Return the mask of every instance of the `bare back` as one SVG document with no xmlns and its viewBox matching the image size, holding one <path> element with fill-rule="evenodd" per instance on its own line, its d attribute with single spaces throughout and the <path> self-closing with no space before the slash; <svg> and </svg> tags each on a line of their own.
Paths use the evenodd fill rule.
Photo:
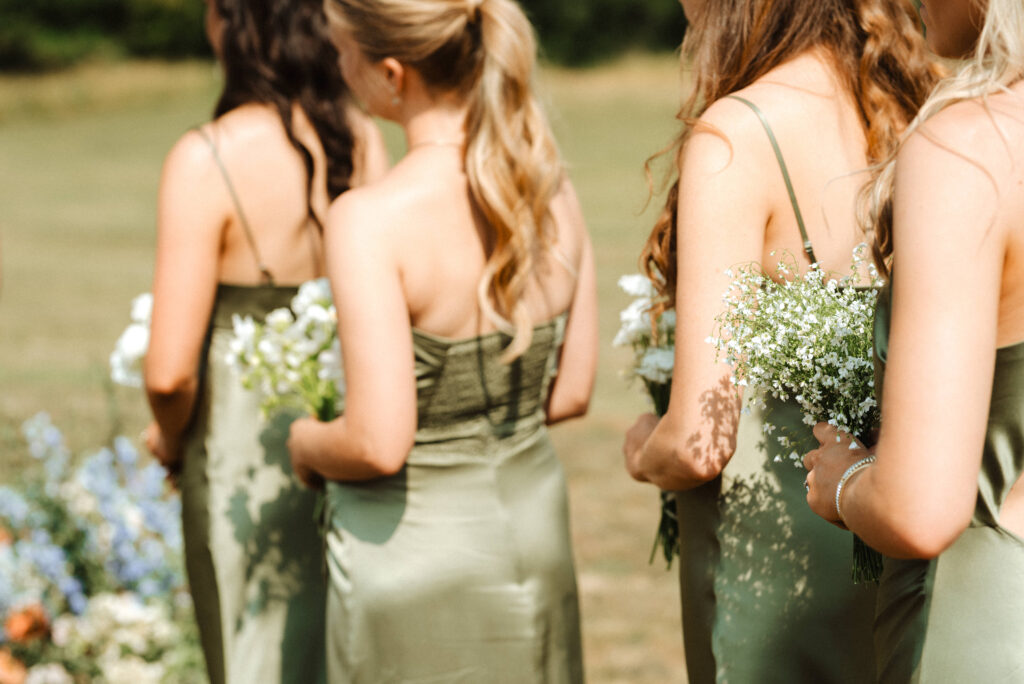
<svg viewBox="0 0 1024 684">
<path fill-rule="evenodd" d="M 818 53 L 810 52 L 779 66 L 737 94 L 754 103 L 761 110 L 777 141 L 814 254 L 827 272 L 848 273 L 853 247 L 865 239 L 858 225 L 855 208 L 859 190 L 868 179 L 865 135 L 854 99 L 840 87 L 833 71 Z M 763 193 L 770 212 L 765 228 L 761 263 L 771 273 L 783 252 L 795 256 L 804 267 L 809 265 L 793 205 L 768 135 L 754 113 L 735 100 L 727 99 L 716 103 L 716 107 L 729 109 L 725 116 L 746 119 L 743 144 L 759 161 L 763 170 L 759 188 L 750 188 L 752 192 Z"/>
<path fill-rule="evenodd" d="M 381 210 L 382 220 L 388 223 L 398 262 L 412 326 L 433 334 L 453 338 L 463 338 L 496 330 L 496 323 L 485 316 L 478 303 L 477 292 L 486 266 L 489 237 L 486 220 L 474 206 L 457 148 L 425 148 L 403 160 L 381 183 L 380 191 L 388 194 L 390 206 Z M 582 216 L 571 188 L 567 183 L 553 201 L 552 209 L 557 235 L 556 245 L 541 254 L 527 291 L 526 302 L 531 319 L 536 323 L 544 322 L 566 311 L 572 302 L 583 257 L 585 234 Z"/>
<path fill-rule="evenodd" d="M 255 284 L 261 281 L 257 255 L 277 283 L 297 283 L 323 275 L 320 229 L 309 218 L 307 204 L 307 172 L 299 153 L 290 143 L 276 111 L 265 105 L 246 105 L 224 115 L 206 127 L 228 179 L 223 184 L 223 199 L 218 208 L 224 215 L 218 267 L 219 281 L 237 284 Z M 294 134 L 313 156 L 314 168 L 311 202 L 314 212 L 321 217 L 325 215 L 328 202 L 325 179 L 326 167 L 323 149 L 313 127 L 297 106 L 293 113 Z"/>
</svg>

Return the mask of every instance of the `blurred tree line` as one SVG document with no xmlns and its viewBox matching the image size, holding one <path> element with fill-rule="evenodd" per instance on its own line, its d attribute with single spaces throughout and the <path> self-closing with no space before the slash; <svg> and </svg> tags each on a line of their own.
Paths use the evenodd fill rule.
<svg viewBox="0 0 1024 684">
<path fill-rule="evenodd" d="M 200 0 L 0 0 L 0 70 L 32 71 L 62 68 L 87 58 L 154 57 L 167 58 L 202 57 L 210 54 L 203 29 L 204 3 Z M 667 50 L 679 45 L 685 24 L 678 0 L 521 0 L 541 39 L 545 59 L 575 66 L 590 63 L 630 49 Z"/>
</svg>

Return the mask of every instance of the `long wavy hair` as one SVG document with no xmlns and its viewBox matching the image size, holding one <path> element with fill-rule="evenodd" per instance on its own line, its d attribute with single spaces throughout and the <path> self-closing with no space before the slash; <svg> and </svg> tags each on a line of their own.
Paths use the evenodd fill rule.
<svg viewBox="0 0 1024 684">
<path fill-rule="evenodd" d="M 293 107 L 297 102 L 313 125 L 323 147 L 327 163 L 327 190 L 331 200 L 349 188 L 353 172 L 354 137 L 345 116 L 348 90 L 340 72 L 337 52 L 329 39 L 322 3 L 317 0 L 214 0 L 216 10 L 222 20 L 220 57 L 225 75 L 223 90 L 215 107 L 214 116 L 218 117 L 246 104 L 257 103 L 273 106 L 279 116 L 288 139 L 303 161 L 307 175 L 307 210 L 309 217 L 322 232 L 323 225 L 312 207 L 314 163 L 312 152 L 296 138 L 293 126 Z"/>
<path fill-rule="evenodd" d="M 1007 90 L 1008 86 L 1024 79 L 1024 5 L 1018 0 L 987 0 L 985 21 L 973 53 L 959 71 L 940 82 L 927 99 L 905 133 L 904 138 L 922 127 L 927 120 L 943 109 L 957 102 L 970 99 L 980 99 L 987 107 L 987 96 Z M 869 188 L 870 210 L 866 222 L 874 232 L 873 244 L 876 263 L 881 270 L 887 271 L 892 255 L 892 200 L 896 155 L 895 148 L 890 154 L 880 174 Z"/>
<path fill-rule="evenodd" d="M 875 166 L 889 157 L 902 133 L 943 73 L 942 68 L 929 57 L 910 0 L 718 0 L 689 25 L 682 49 L 684 63 L 690 64 L 695 75 L 694 89 L 677 116 L 684 126 L 671 149 L 679 160 L 682 149 L 704 111 L 716 100 L 750 85 L 777 66 L 812 49 L 824 49 L 842 83 L 858 105 L 861 122 L 866 134 L 868 163 Z M 676 278 L 676 228 L 679 179 L 670 188 L 666 203 L 641 253 L 641 266 L 664 299 L 658 310 L 674 307 Z"/>
<path fill-rule="evenodd" d="M 563 166 L 552 135 L 531 87 L 537 47 L 531 24 L 513 0 L 330 0 L 327 13 L 349 31 L 363 53 L 371 62 L 390 57 L 417 70 L 428 87 L 438 93 L 458 93 L 467 100 L 465 167 L 473 200 L 486 219 L 491 230 L 488 259 L 478 292 L 481 309 L 498 327 L 513 336 L 503 358 L 511 361 L 529 346 L 533 324 L 522 299 L 541 253 L 555 241 L 550 205 L 564 178 Z"/>
</svg>

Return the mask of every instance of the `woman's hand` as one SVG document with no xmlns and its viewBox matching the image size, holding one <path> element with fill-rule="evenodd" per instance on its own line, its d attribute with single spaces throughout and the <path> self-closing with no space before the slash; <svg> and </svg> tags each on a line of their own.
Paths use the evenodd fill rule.
<svg viewBox="0 0 1024 684">
<path fill-rule="evenodd" d="M 808 472 L 805 482 L 808 503 L 813 511 L 824 519 L 842 528 L 847 529 L 839 517 L 835 497 L 839 481 L 849 467 L 869 454 L 868 450 L 847 433 L 841 433 L 833 426 L 823 421 L 814 426 L 814 435 L 821 447 L 806 454 L 803 459 L 803 463 Z"/>
<path fill-rule="evenodd" d="M 631 477 L 640 482 L 647 482 L 648 478 L 644 474 L 641 468 L 640 462 L 644 447 L 660 420 L 653 412 L 640 415 L 634 424 L 627 432 L 623 448 L 626 468 Z"/>
<path fill-rule="evenodd" d="M 311 446 L 314 442 L 313 438 L 315 431 L 322 426 L 321 422 L 309 417 L 298 419 L 291 424 L 287 445 L 291 458 L 291 463 L 294 474 L 304 486 L 315 490 L 324 489 L 324 478 L 310 464 Z"/>
<path fill-rule="evenodd" d="M 143 430 L 141 437 L 145 446 L 157 460 L 168 472 L 168 478 L 174 483 L 181 468 L 182 453 L 180 445 L 177 440 L 169 440 L 160 428 L 157 422 L 153 421 Z"/>
</svg>

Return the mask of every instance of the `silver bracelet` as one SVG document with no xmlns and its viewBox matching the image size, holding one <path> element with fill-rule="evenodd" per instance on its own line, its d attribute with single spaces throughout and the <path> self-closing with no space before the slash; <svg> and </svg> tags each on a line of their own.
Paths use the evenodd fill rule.
<svg viewBox="0 0 1024 684">
<path fill-rule="evenodd" d="M 841 511 L 840 502 L 841 493 L 847 481 L 856 473 L 874 463 L 877 458 L 873 455 L 869 455 L 856 462 L 847 469 L 841 477 L 838 483 L 835 496 L 835 506 L 838 518 L 846 525 L 846 522 Z"/>
</svg>

